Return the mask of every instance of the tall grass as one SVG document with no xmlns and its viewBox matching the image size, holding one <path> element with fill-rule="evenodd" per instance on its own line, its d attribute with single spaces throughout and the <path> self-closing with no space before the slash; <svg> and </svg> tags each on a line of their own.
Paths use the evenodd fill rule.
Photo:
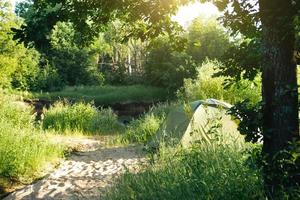
<svg viewBox="0 0 300 200">
<path fill-rule="evenodd" d="M 216 136 L 209 142 L 204 142 L 196 144 L 188 149 L 174 148 L 167 148 L 162 145 L 158 154 L 151 158 L 156 158 L 154 164 L 150 164 L 138 174 L 127 173 L 119 180 L 109 192 L 105 199 L 112 200 L 132 199 L 137 200 L 158 199 L 156 200 L 173 199 L 185 199 L 189 200 L 214 199 L 265 199 L 261 174 L 260 170 L 257 166 L 255 161 L 247 152 L 252 151 L 253 147 L 243 142 L 242 138 L 235 140 L 219 132 L 215 132 Z"/>
<path fill-rule="evenodd" d="M 123 86 L 112 86 L 106 85 L 108 86 L 86 86 L 68 87 L 63 90 L 59 92 L 45 93 L 39 93 L 35 94 L 36 97 L 42 99 L 54 100 L 61 99 L 67 99 L 70 101 L 78 101 L 93 102 L 97 105 L 110 105 L 115 103 L 126 102 L 150 102 L 163 101 L 168 98 L 168 94 L 165 89 L 155 87 L 139 85 Z"/>
<path fill-rule="evenodd" d="M 44 132 L 36 128 L 33 124 L 33 117 L 30 113 L 31 109 L 21 104 L 15 103 L 12 96 L 0 94 L 0 179 L 28 182 L 34 179 L 44 167 L 47 162 L 54 161 L 61 157 L 63 154 L 63 149 L 58 145 L 51 144 L 48 140 Z"/>
<path fill-rule="evenodd" d="M 98 110 L 96 107 L 91 104 L 79 103 L 72 104 L 65 102 L 59 102 L 52 106 L 49 110 L 45 111 L 45 116 L 42 125 L 44 129 L 53 129 L 61 133 L 78 132 L 85 134 L 107 134 L 116 133 L 120 131 L 122 127 L 118 122 L 117 115 L 113 113 L 112 109 L 102 109 Z"/>
<path fill-rule="evenodd" d="M 153 106 L 149 112 L 137 119 L 133 120 L 125 130 L 123 134 L 120 135 L 119 140 L 122 143 L 145 143 L 150 140 L 153 136 L 158 130 L 162 124 L 165 118 L 170 110 L 174 105 L 167 103 L 163 103 L 165 104 L 160 104 L 156 106 Z"/>
<path fill-rule="evenodd" d="M 43 132 L 39 131 L 26 127 L 15 126 L 14 124 L 1 121 L 0 124 L 0 177 L 5 178 L 10 180 L 26 182 L 30 181 L 39 176 L 40 169 L 41 171 L 47 162 L 58 160 L 64 154 L 62 153 L 63 149 L 57 145 L 52 144 L 48 142 L 47 138 Z"/>
<path fill-rule="evenodd" d="M 116 186 L 111 190 L 106 199 L 117 200 L 125 200 L 133 199 L 138 200 L 155 199 L 159 200 L 168 199 L 185 199 L 189 200 L 214 199 L 265 199 L 263 191 L 262 179 L 258 170 L 249 166 L 244 164 L 245 160 L 241 151 L 234 148 L 228 148 L 218 147 L 212 150 L 211 148 L 195 146 L 194 148 L 172 154 L 168 153 L 168 158 L 163 158 L 156 164 L 150 167 L 138 174 L 132 174 L 128 173 L 120 179 Z"/>
</svg>

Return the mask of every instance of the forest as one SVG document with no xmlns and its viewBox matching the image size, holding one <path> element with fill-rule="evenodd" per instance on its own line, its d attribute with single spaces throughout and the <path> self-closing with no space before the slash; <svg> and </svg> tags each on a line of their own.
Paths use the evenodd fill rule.
<svg viewBox="0 0 300 200">
<path fill-rule="evenodd" d="M 263 199 L 300 199 L 300 115 L 299 111 L 300 57 L 300 2 L 295 0 L 61 0 L 0 0 L 0 199 L 103 199 L 108 200 L 163 199 Z"/>
</svg>

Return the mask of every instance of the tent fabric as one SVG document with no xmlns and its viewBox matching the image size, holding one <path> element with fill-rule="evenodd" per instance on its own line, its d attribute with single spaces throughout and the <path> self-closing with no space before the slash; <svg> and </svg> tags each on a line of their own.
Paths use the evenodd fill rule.
<svg viewBox="0 0 300 200">
<path fill-rule="evenodd" d="M 153 148 L 158 148 L 159 144 L 163 143 L 167 145 L 176 145 L 180 144 L 184 147 L 187 147 L 194 143 L 205 142 L 210 142 L 215 138 L 216 132 L 230 136 L 239 137 L 239 135 L 236 124 L 226 112 L 231 106 L 230 104 L 217 100 L 213 99 L 209 99 L 205 100 L 201 100 L 190 103 L 189 105 L 177 107 L 170 111 L 165 121 L 156 134 L 153 139 L 148 145 Z"/>
</svg>

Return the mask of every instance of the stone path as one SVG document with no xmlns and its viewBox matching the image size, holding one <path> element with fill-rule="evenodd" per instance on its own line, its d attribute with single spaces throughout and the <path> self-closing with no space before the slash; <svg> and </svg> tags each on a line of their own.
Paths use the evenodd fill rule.
<svg viewBox="0 0 300 200">
<path fill-rule="evenodd" d="M 118 177 L 127 170 L 135 172 L 138 171 L 141 163 L 145 163 L 145 159 L 142 154 L 141 148 L 136 146 L 122 147 L 107 147 L 101 142 L 97 140 L 79 138 L 65 142 L 74 143 L 80 147 L 78 152 L 72 154 L 67 160 L 63 161 L 55 171 L 42 180 L 16 191 L 5 198 L 5 200 L 36 200 L 41 199 L 45 200 L 72 199 L 87 199 L 91 200 L 95 199 L 99 200 L 116 179 Z"/>
</svg>

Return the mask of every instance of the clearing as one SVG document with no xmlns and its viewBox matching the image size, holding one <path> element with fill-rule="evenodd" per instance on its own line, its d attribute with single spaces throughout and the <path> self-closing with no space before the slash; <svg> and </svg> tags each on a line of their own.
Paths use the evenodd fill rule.
<svg viewBox="0 0 300 200">
<path fill-rule="evenodd" d="M 53 141 L 66 143 L 71 148 L 77 150 L 66 159 L 62 161 L 58 168 L 48 175 L 43 179 L 16 191 L 7 196 L 4 200 L 21 200 L 50 199 L 99 199 L 118 177 L 127 170 L 131 172 L 137 172 L 142 164 L 146 162 L 146 160 L 142 152 L 142 148 L 139 146 L 108 146 L 103 138 L 99 139 L 80 137 L 66 137 L 60 138 L 58 137 Z"/>
</svg>

